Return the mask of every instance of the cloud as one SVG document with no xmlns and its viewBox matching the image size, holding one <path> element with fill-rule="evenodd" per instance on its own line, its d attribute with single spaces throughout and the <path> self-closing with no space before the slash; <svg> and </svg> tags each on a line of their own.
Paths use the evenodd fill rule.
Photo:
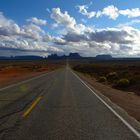
<svg viewBox="0 0 140 140">
<path fill-rule="evenodd" d="M 61 49 L 49 44 L 49 43 L 44 40 L 44 36 L 45 36 L 48 34 L 39 26 L 46 23 L 44 22 L 36 22 L 36 24 L 32 22 L 30 22 L 22 26 L 20 26 L 12 20 L 7 18 L 2 14 L 4 13 L 0 13 L 0 48 L 6 48 L 8 49 L 7 52 L 14 52 L 15 49 L 25 51 L 26 51 L 27 54 L 27 51 L 34 53 L 32 52 L 37 52 L 34 54 L 41 54 L 42 51 L 42 55 L 54 52 L 57 53 L 61 53 L 64 51 Z M 17 51 L 20 52 L 22 51 Z M 11 51 L 12 50 L 14 51 Z"/>
<path fill-rule="evenodd" d="M 14 21 L 4 16 L 3 13 L 0 13 L 0 56 L 2 53 L 12 55 L 27 54 L 36 54 L 46 56 L 52 53 L 63 54 L 67 54 L 71 52 L 77 52 L 84 56 L 94 56 L 98 54 L 104 53 L 111 54 L 114 56 L 138 56 L 140 53 L 140 30 L 133 27 L 127 26 L 123 27 L 125 26 L 110 28 L 106 28 L 100 29 L 100 28 L 85 26 L 87 25 L 77 23 L 75 18 L 69 15 L 70 14 L 66 11 L 63 12 L 60 8 L 53 8 L 51 12 L 51 18 L 55 20 L 53 24 L 56 24 L 55 31 L 56 32 L 59 30 L 63 30 L 66 32 L 60 32 L 58 36 L 57 35 L 53 36 L 48 33 L 39 25 L 32 22 L 28 22 L 24 25 L 20 26 Z M 131 23 L 138 22 L 140 21 L 134 21 Z M 1 48 L 6 48 L 4 49 Z"/>
<path fill-rule="evenodd" d="M 136 20 L 132 20 L 128 22 L 119 24 L 117 27 L 121 27 L 128 26 L 136 25 L 136 24 L 140 23 L 140 20 L 138 19 L 134 19 Z"/>
<path fill-rule="evenodd" d="M 23 49 L 11 48 L 6 48 L 0 47 L 0 56 L 10 56 L 8 57 L 13 56 L 18 56 L 31 55 L 44 56 L 45 57 L 53 53 L 58 53 L 58 52 L 59 50 L 59 49 L 52 47 L 48 47 L 50 48 L 46 51 L 42 50 L 44 51 L 40 50 L 27 50 Z M 63 53 L 61 52 L 59 52 L 59 53 Z"/>
<path fill-rule="evenodd" d="M 81 24 L 77 24 L 76 20 L 72 17 L 69 15 L 67 11 L 64 11 L 64 13 L 59 9 L 61 8 L 54 8 L 52 9 L 51 18 L 53 19 L 57 22 L 53 24 L 53 27 L 57 28 L 58 27 L 62 27 L 64 31 L 64 29 L 65 29 L 70 32 L 80 33 L 85 31 L 86 30 L 91 30 L 91 28 L 89 27 L 84 26 L 86 25 Z"/>
<path fill-rule="evenodd" d="M 128 18 L 139 17 L 140 15 L 140 9 L 138 8 L 133 8 L 133 9 L 119 10 L 119 14 L 124 15 L 122 16 L 127 16 Z"/>
<path fill-rule="evenodd" d="M 48 13 L 52 13 L 51 12 L 49 8 L 46 8 L 46 10 Z"/>
<path fill-rule="evenodd" d="M 45 34 L 45 31 L 43 30 L 38 26 L 31 23 L 31 24 L 24 25 L 22 28 L 21 32 L 21 36 L 27 38 L 29 38 L 35 40 L 39 40 L 43 37 L 40 35 Z"/>
<path fill-rule="evenodd" d="M 29 22 L 33 24 L 40 25 L 46 25 L 47 23 L 47 21 L 42 19 L 39 19 L 35 17 L 30 17 L 32 18 L 27 19 L 27 22 Z"/>
<path fill-rule="evenodd" d="M 71 30 L 72 29 L 73 30 L 76 23 L 75 19 L 72 17 L 71 18 L 67 11 L 66 10 L 63 14 L 60 9 L 61 8 L 54 8 L 52 9 L 51 18 L 55 20 L 56 22 L 55 27 L 56 25 L 59 26 L 57 25 L 66 27 L 68 27 L 66 28 Z"/>
<path fill-rule="evenodd" d="M 130 32 L 126 31 L 128 30 L 122 29 L 109 28 L 107 29 L 98 30 L 92 33 L 88 34 L 89 35 L 89 39 L 97 42 L 110 42 L 120 44 L 128 44 L 132 43 L 132 42 L 131 38 L 129 41 L 128 37 L 132 38 L 134 36 L 128 33 Z"/>
<path fill-rule="evenodd" d="M 54 43 L 58 45 L 65 45 L 66 44 L 65 40 L 60 37 L 55 37 L 48 34 L 47 34 L 43 37 L 43 41 L 46 42 Z"/>
<path fill-rule="evenodd" d="M 0 14 L 0 35 L 7 36 L 12 35 L 10 36 L 18 34 L 20 31 L 20 27 L 12 20 L 5 17 L 1 11 Z"/>
<path fill-rule="evenodd" d="M 106 43 L 108 42 L 120 44 L 135 44 L 137 42 L 140 42 L 140 41 L 138 41 L 140 36 L 140 31 L 135 29 L 131 27 L 126 27 L 124 28 L 120 28 L 122 29 L 116 28 L 99 29 L 94 30 L 91 32 L 86 32 L 82 34 L 81 32 L 81 34 L 71 33 L 67 33 L 67 34 L 63 36 L 63 39 L 67 41 L 68 42 L 77 42 L 84 41 L 89 42 L 93 41 L 99 43 Z"/>
<path fill-rule="evenodd" d="M 83 15 L 88 16 L 86 17 L 91 18 L 95 17 L 98 18 L 104 16 L 106 16 L 110 18 L 111 19 L 116 20 L 120 15 L 124 16 L 128 16 L 126 17 L 131 18 L 140 17 L 140 8 L 124 9 L 119 9 L 113 5 L 110 5 L 106 7 L 101 10 L 97 11 L 87 11 L 89 7 L 86 5 L 79 5 L 75 7 L 78 8 L 78 12 L 82 14 Z"/>
<path fill-rule="evenodd" d="M 114 7 L 116 6 L 111 5 L 106 7 L 101 11 L 98 11 L 96 17 L 100 17 L 104 15 L 104 16 L 108 16 L 109 18 L 114 20 L 119 16 L 119 12 L 118 8 Z"/>
<path fill-rule="evenodd" d="M 65 33 L 59 34 L 63 36 L 56 40 L 56 37 L 51 40 L 55 45 L 60 46 L 64 51 L 66 53 L 73 51 L 77 51 L 83 55 L 91 56 L 100 53 L 111 53 L 112 55 L 119 56 L 123 55 L 128 56 L 133 54 L 138 55 L 140 51 L 140 31 L 137 29 L 128 26 L 124 27 L 106 28 L 102 29 L 92 28 L 83 24 L 78 24 L 75 19 L 71 16 L 69 15 L 67 11 L 63 12 L 62 12 L 60 8 L 53 8 L 51 15 L 51 16 L 55 21 L 54 25 L 58 25 L 54 28 L 57 28 L 65 30 Z M 98 17 L 103 16 L 107 16 L 110 18 L 115 20 L 119 15 L 119 10 L 114 6 L 109 6 L 100 11 L 98 11 Z M 97 17 L 97 12 L 96 15 Z M 137 54 L 136 52 L 137 49 Z"/>
<path fill-rule="evenodd" d="M 79 13 L 81 13 L 83 15 L 87 16 L 89 18 L 93 18 L 96 14 L 96 12 L 94 11 L 90 12 L 86 11 L 88 10 L 88 6 L 86 5 L 79 5 L 75 7 L 79 9 Z"/>
<path fill-rule="evenodd" d="M 123 27 L 108 28 L 102 29 L 93 28 L 89 30 L 88 29 L 88 28 L 83 25 L 84 29 L 80 28 L 79 27 L 79 32 L 74 32 L 68 31 L 66 34 L 62 35 L 63 43 L 60 43 L 61 46 L 66 46 L 63 48 L 65 52 L 76 51 L 83 55 L 88 56 L 95 56 L 96 54 L 105 53 L 111 54 L 114 56 L 131 56 L 135 55 L 136 56 L 139 54 L 140 50 L 140 32 L 139 30 L 129 26 Z M 79 24 L 74 25 L 74 27 L 80 26 L 79 25 Z M 80 29 L 82 29 L 81 31 L 80 33 Z M 59 45 L 59 43 L 56 44 Z"/>
<path fill-rule="evenodd" d="M 5 17 L 1 11 L 0 14 L 0 27 L 1 27 L 5 26 L 3 27 L 11 25 L 13 22 L 14 24 L 14 21 Z"/>
<path fill-rule="evenodd" d="M 83 18 L 82 17 L 81 22 L 86 23 L 87 23 L 87 20 Z"/>
<path fill-rule="evenodd" d="M 86 35 L 82 34 L 70 33 L 66 33 L 68 34 L 64 35 L 63 39 L 67 41 L 68 42 L 74 42 L 87 41 L 88 39 L 88 37 Z"/>
<path fill-rule="evenodd" d="M 14 35 L 18 35 L 16 34 L 20 33 L 20 27 L 16 24 L 12 24 L 9 26 L 1 26 L 0 29 L 0 35 L 6 36 L 10 36 L 11 34 L 11 36 Z"/>
</svg>

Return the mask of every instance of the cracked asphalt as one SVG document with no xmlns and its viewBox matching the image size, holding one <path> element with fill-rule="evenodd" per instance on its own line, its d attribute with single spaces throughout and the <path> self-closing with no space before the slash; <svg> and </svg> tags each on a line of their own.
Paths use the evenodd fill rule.
<svg viewBox="0 0 140 140">
<path fill-rule="evenodd" d="M 34 80 L 0 91 L 0 139 L 5 140 L 139 140 L 118 118 L 94 95 L 91 92 L 86 86 L 82 84 L 80 80 L 75 77 L 69 68 L 65 67 L 67 68 L 57 70 L 51 73 Z M 39 102 L 35 105 L 26 117 L 22 117 L 22 115 L 32 104 L 36 98 L 41 97 L 42 97 Z"/>
</svg>

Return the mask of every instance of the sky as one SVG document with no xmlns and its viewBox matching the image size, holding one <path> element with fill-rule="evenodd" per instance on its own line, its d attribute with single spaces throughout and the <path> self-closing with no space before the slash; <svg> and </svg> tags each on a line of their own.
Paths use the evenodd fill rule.
<svg viewBox="0 0 140 140">
<path fill-rule="evenodd" d="M 110 54 L 115 57 L 140 57 L 140 0 L 50 0 L 0 0 L 0 56 L 32 55 L 47 56 L 51 54 L 67 55 L 71 52 L 76 52 L 83 56 L 95 56 L 101 54 Z"/>
</svg>

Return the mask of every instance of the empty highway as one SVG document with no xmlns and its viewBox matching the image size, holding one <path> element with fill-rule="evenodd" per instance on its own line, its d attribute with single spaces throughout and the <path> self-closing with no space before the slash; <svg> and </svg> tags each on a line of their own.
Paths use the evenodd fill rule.
<svg viewBox="0 0 140 140">
<path fill-rule="evenodd" d="M 86 85 L 82 83 L 80 79 L 73 73 L 69 67 L 65 67 L 67 68 L 60 69 L 38 77 L 0 90 L 0 139 L 5 140 L 139 140 L 139 132 L 132 128 L 130 128 L 118 117 L 100 100 L 93 93 Z"/>
</svg>

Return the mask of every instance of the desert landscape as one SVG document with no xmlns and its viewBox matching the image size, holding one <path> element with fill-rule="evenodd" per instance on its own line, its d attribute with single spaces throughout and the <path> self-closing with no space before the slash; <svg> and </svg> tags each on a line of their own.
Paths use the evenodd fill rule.
<svg viewBox="0 0 140 140">
<path fill-rule="evenodd" d="M 139 88 L 140 82 L 140 62 L 138 61 L 111 61 L 95 62 L 91 62 L 85 61 L 83 62 L 75 63 L 73 67 L 73 69 L 79 72 L 85 74 L 83 75 L 89 76 L 93 79 L 95 79 L 99 82 L 106 85 L 110 86 L 113 88 L 114 88 L 126 91 L 133 92 L 138 95 L 140 95 L 140 86 Z"/>
<path fill-rule="evenodd" d="M 23 80 L 39 75 L 56 69 L 60 68 L 64 66 L 64 63 L 59 61 L 59 62 L 54 61 L 40 60 L 11 60 L 7 61 L 7 60 L 5 61 L 0 61 L 0 87 L 2 87 L 6 86 L 10 84 L 16 83 Z"/>
<path fill-rule="evenodd" d="M 0 3 L 0 140 L 140 140 L 140 0 L 104 0 L 49 0 L 1 0 Z"/>
<path fill-rule="evenodd" d="M 140 120 L 140 71 L 140 62 L 138 61 L 96 61 L 82 60 L 84 61 L 79 61 L 75 62 L 73 61 L 70 63 L 72 68 L 78 73 L 80 77 L 97 90 L 102 94 L 109 98 L 110 100 L 118 105 L 122 108 L 130 115 L 137 119 L 139 122 Z"/>
</svg>

